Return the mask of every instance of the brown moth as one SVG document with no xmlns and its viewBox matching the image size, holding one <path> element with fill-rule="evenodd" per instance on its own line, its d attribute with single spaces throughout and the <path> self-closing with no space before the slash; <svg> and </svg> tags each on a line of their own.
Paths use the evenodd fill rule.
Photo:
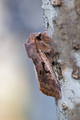
<svg viewBox="0 0 80 120">
<path fill-rule="evenodd" d="M 29 58 L 31 58 L 33 62 L 37 73 L 39 88 L 41 92 L 48 96 L 56 97 L 57 98 L 61 98 L 61 90 L 59 84 L 57 80 L 57 78 L 51 65 L 52 63 L 52 52 L 55 52 L 52 49 L 51 45 L 50 47 L 51 40 L 49 36 L 47 35 L 46 34 L 46 30 L 43 34 L 39 33 L 32 33 L 25 44 L 25 48 Z"/>
</svg>

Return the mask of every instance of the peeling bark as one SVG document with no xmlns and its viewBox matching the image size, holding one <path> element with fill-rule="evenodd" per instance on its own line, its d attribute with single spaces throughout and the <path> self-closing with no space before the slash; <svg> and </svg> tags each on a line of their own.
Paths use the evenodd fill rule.
<svg viewBox="0 0 80 120">
<path fill-rule="evenodd" d="M 59 5 L 59 4 L 55 6 L 51 3 L 53 3 L 53 0 L 42 0 L 43 4 L 42 3 L 43 13 L 44 24 L 45 28 L 47 28 L 47 24 L 49 24 L 48 34 L 49 34 L 52 40 L 52 46 L 55 51 L 59 52 L 59 54 L 55 59 L 53 56 L 53 60 L 55 64 L 59 79 L 60 85 L 61 85 L 62 97 L 61 99 L 55 99 L 56 103 L 57 110 L 58 120 L 80 120 L 80 0 L 65 0 L 61 1 L 61 5 Z M 55 0 L 59 3 L 59 0 Z"/>
</svg>

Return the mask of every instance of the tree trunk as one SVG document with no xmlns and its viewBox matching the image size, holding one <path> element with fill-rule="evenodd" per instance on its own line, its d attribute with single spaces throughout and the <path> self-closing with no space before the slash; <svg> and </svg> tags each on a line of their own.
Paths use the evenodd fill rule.
<svg viewBox="0 0 80 120">
<path fill-rule="evenodd" d="M 58 74 L 58 76 L 59 82 L 61 87 L 62 97 L 61 99 L 55 99 L 56 103 L 57 110 L 58 120 L 80 120 L 80 0 L 62 0 L 64 1 L 58 0 L 42 0 L 43 4 L 42 5 L 43 12 L 43 16 L 45 28 L 47 28 L 47 24 L 49 24 L 48 34 L 49 34 L 52 40 L 52 46 L 55 51 L 60 52 L 58 53 L 60 54 L 55 57 L 53 57 L 54 62 L 54 66 L 56 66 L 56 70 Z"/>
</svg>

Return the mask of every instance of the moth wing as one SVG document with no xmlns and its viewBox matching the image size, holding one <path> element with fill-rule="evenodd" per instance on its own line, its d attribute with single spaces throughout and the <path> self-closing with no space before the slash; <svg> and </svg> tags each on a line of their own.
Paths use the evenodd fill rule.
<svg viewBox="0 0 80 120">
<path fill-rule="evenodd" d="M 43 68 L 40 56 L 37 54 L 37 57 L 35 61 L 33 61 L 33 62 L 35 66 L 36 72 L 37 72 L 38 84 L 40 91 L 44 94 L 48 96 L 56 97 L 57 98 L 61 98 L 61 92 L 60 87 L 58 82 L 56 82 L 56 85 L 53 79 L 52 78 L 50 73 L 46 73 L 47 70 L 48 71 L 47 67 L 45 66 L 46 71 L 43 69 Z"/>
<path fill-rule="evenodd" d="M 61 92 L 60 87 L 58 83 L 55 85 L 54 86 L 54 81 L 51 79 L 47 77 L 47 78 L 42 77 L 44 78 L 41 77 L 43 76 L 39 76 L 38 79 L 39 82 L 40 80 L 39 84 L 39 88 L 42 93 L 48 96 L 56 97 L 57 98 L 61 98 Z"/>
<path fill-rule="evenodd" d="M 36 33 L 32 33 L 29 38 L 28 38 L 26 43 L 24 44 L 28 57 L 33 59 L 36 58 L 36 49 L 34 37 L 35 37 Z"/>
</svg>

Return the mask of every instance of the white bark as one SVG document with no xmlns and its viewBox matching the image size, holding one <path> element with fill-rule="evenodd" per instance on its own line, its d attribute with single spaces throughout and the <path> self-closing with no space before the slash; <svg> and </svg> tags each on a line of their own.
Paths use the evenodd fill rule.
<svg viewBox="0 0 80 120">
<path fill-rule="evenodd" d="M 43 4 L 42 3 L 43 13 L 44 25 L 46 29 L 47 27 L 47 23 L 49 23 L 49 26 L 48 33 L 52 39 L 52 43 L 53 49 L 59 52 L 60 54 L 60 55 L 57 60 L 61 66 L 62 73 L 63 77 L 64 78 L 60 80 L 61 84 L 62 99 L 55 99 L 56 103 L 57 110 L 58 120 L 80 120 L 80 47 L 78 47 L 78 49 L 74 46 L 80 45 L 80 1 L 78 0 L 63 0 L 63 4 L 61 6 L 57 7 L 58 6 L 54 7 L 52 4 L 52 0 L 42 0 Z M 72 73 L 73 71 L 73 75 Z"/>
</svg>

